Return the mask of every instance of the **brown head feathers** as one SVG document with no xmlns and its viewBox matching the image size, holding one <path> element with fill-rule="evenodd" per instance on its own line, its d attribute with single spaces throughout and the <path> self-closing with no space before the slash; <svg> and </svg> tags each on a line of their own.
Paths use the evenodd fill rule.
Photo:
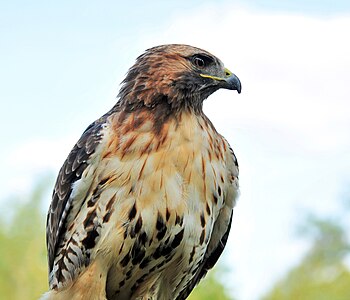
<svg viewBox="0 0 350 300">
<path fill-rule="evenodd" d="M 131 67 L 122 83 L 122 86 L 118 95 L 119 100 L 118 107 L 122 106 L 128 110 L 134 110 L 138 108 L 145 107 L 151 108 L 159 105 L 163 106 L 166 104 L 167 108 L 174 112 L 184 109 L 192 109 L 198 112 L 202 110 L 202 103 L 204 99 L 221 87 L 218 83 L 211 79 L 202 77 L 201 73 L 207 73 L 211 75 L 220 76 L 224 76 L 224 68 L 222 62 L 217 58 L 205 50 L 186 45 L 171 44 L 151 48 L 137 58 L 135 64 Z"/>
</svg>

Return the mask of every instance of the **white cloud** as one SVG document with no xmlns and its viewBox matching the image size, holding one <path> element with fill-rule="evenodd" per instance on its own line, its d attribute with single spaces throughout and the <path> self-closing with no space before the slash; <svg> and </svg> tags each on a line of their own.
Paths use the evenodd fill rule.
<svg viewBox="0 0 350 300">
<path fill-rule="evenodd" d="M 7 156 L 2 162 L 2 167 L 9 172 L 0 173 L 0 180 L 2 188 L 0 191 L 0 199 L 5 199 L 12 196 L 28 193 L 34 185 L 46 175 L 53 171 L 57 173 L 76 141 L 74 137 L 67 137 L 54 140 L 45 138 L 29 140 L 19 145 L 11 152 Z"/>
<path fill-rule="evenodd" d="M 60 167 L 74 145 L 76 141 L 74 137 L 68 137 L 54 140 L 41 138 L 28 141 L 23 144 L 10 154 L 8 158 L 9 164 L 11 168 L 17 168 L 19 167 L 27 169 L 31 169 L 37 171 L 51 169 L 56 169 Z"/>
</svg>

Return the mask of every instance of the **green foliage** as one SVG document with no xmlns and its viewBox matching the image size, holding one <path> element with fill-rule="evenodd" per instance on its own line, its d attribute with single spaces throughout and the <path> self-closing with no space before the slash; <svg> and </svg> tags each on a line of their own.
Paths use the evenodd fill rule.
<svg viewBox="0 0 350 300">
<path fill-rule="evenodd" d="M 0 286 L 1 299 L 38 299 L 41 294 L 47 289 L 47 269 L 45 245 L 45 235 L 44 230 L 45 222 L 43 214 L 40 209 L 41 202 L 44 188 L 39 185 L 33 192 L 28 199 L 12 199 L 4 203 L 1 209 L 0 218 Z M 11 215 L 10 219 L 7 215 Z"/>
<path fill-rule="evenodd" d="M 311 216 L 301 228 L 300 233 L 311 237 L 311 247 L 299 265 L 294 268 L 287 274 L 285 278 L 278 282 L 270 293 L 263 300 L 281 300 L 285 299 L 310 300 L 330 300 L 341 300 L 350 299 L 350 273 L 343 262 L 350 249 L 345 233 L 337 219 L 322 219 Z"/>
<path fill-rule="evenodd" d="M 41 207 L 43 196 L 47 186 L 45 181 L 41 186 L 37 187 L 26 199 L 11 199 L 11 201 L 1 202 L 5 205 L 1 206 L 0 215 L 0 299 L 14 300 L 33 299 L 37 299 L 48 289 L 47 278 L 47 264 L 45 240 L 45 217 Z M 206 279 L 194 290 L 189 299 L 193 300 L 220 299 L 225 300 L 230 299 L 225 288 L 217 279 L 217 271 L 209 272 Z"/>
<path fill-rule="evenodd" d="M 215 269 L 214 267 L 214 270 L 210 271 L 205 278 L 193 291 L 190 295 L 189 300 L 216 300 L 214 299 L 226 300 L 233 299 L 229 294 L 225 287 L 221 282 L 217 280 L 218 275 L 217 272 L 220 272 L 220 269 Z"/>
</svg>

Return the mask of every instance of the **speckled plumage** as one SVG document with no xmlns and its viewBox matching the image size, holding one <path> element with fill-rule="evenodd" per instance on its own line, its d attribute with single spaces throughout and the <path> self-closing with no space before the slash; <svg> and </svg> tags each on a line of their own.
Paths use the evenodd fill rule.
<svg viewBox="0 0 350 300">
<path fill-rule="evenodd" d="M 219 88 L 240 89 L 240 81 L 231 82 L 233 74 L 225 70 L 220 60 L 203 50 L 186 45 L 168 45 L 152 48 L 138 58 L 135 65 L 130 69 L 121 89 L 118 102 L 109 112 L 89 126 L 71 152 L 59 173 L 47 219 L 47 239 L 49 258 L 49 280 L 50 290 L 42 299 L 185 299 L 200 280 L 217 261 L 226 243 L 238 190 L 238 166 L 236 158 L 228 143 L 215 129 L 202 110 L 202 101 Z M 197 57 L 208 60 L 203 68 L 194 61 Z M 206 77 L 199 74 L 212 75 L 224 81 Z"/>
</svg>

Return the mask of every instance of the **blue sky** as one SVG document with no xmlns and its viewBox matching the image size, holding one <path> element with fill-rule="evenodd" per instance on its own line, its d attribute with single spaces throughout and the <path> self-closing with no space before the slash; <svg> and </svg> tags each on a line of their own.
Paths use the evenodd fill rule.
<svg viewBox="0 0 350 300">
<path fill-rule="evenodd" d="M 26 123 L 26 130 L 16 130 L 16 141 L 27 137 L 29 132 L 34 135 L 62 133 L 62 126 L 42 126 L 43 122 L 47 124 L 51 119 L 52 110 L 61 115 L 62 124 L 76 115 L 68 110 L 66 104 L 74 100 L 77 106 L 86 107 L 91 101 L 95 103 L 97 94 L 103 102 L 107 99 L 100 94 L 110 91 L 112 85 L 116 88 L 115 81 L 120 80 L 133 59 L 142 50 L 134 46 L 139 38 L 163 29 L 170 25 L 170 20 L 181 14 L 195 11 L 201 7 L 215 3 L 225 4 L 230 1 L 152 1 L 152 5 L 142 1 L 135 1 L 119 3 L 115 1 L 104 1 L 102 6 L 93 1 L 63 1 L 59 2 L 49 1 L 8 1 L 1 4 L 0 23 L 2 67 L 0 73 L 0 80 L 2 88 L 2 97 L 7 109 L 2 111 L 2 120 L 5 124 L 10 122 L 15 115 Z M 238 8 L 242 6 L 257 10 L 296 13 L 333 17 L 350 11 L 350 3 L 346 1 L 257 1 L 235 1 Z M 90 84 L 101 89 L 94 94 L 89 93 L 84 97 L 80 97 Z M 40 106 L 40 114 L 28 122 L 28 112 L 34 110 Z M 13 131 L 4 131 L 5 139 L 13 139 Z M 203 20 L 203 22 L 211 22 L 214 20 Z M 122 64 L 127 60 L 129 64 Z"/>
<path fill-rule="evenodd" d="M 348 40 L 350 28 L 350 1 L 263 1 L 249 1 L 156 1 L 151 2 L 134 1 L 119 3 L 115 1 L 104 1 L 99 5 L 94 1 L 9 1 L 0 4 L 0 68 L 2 146 L 0 150 L 0 161 L 3 171 L 0 175 L 0 199 L 6 199 L 12 194 L 25 193 L 48 172 L 56 174 L 67 154 L 84 129 L 114 104 L 119 84 L 137 56 L 150 46 L 166 43 L 186 43 L 205 48 L 220 57 L 227 67 L 240 77 L 243 87 L 241 96 L 221 90 L 206 101 L 205 111 L 218 129 L 231 143 L 240 163 L 241 197 L 235 211 L 235 219 L 225 260 L 232 269 L 233 286 L 241 299 L 256 299 L 285 271 L 298 260 L 307 246 L 293 236 L 294 229 L 306 209 L 325 215 L 338 209 L 337 201 L 348 182 L 350 171 L 350 119 L 348 80 L 350 76 L 350 46 Z"/>
</svg>

